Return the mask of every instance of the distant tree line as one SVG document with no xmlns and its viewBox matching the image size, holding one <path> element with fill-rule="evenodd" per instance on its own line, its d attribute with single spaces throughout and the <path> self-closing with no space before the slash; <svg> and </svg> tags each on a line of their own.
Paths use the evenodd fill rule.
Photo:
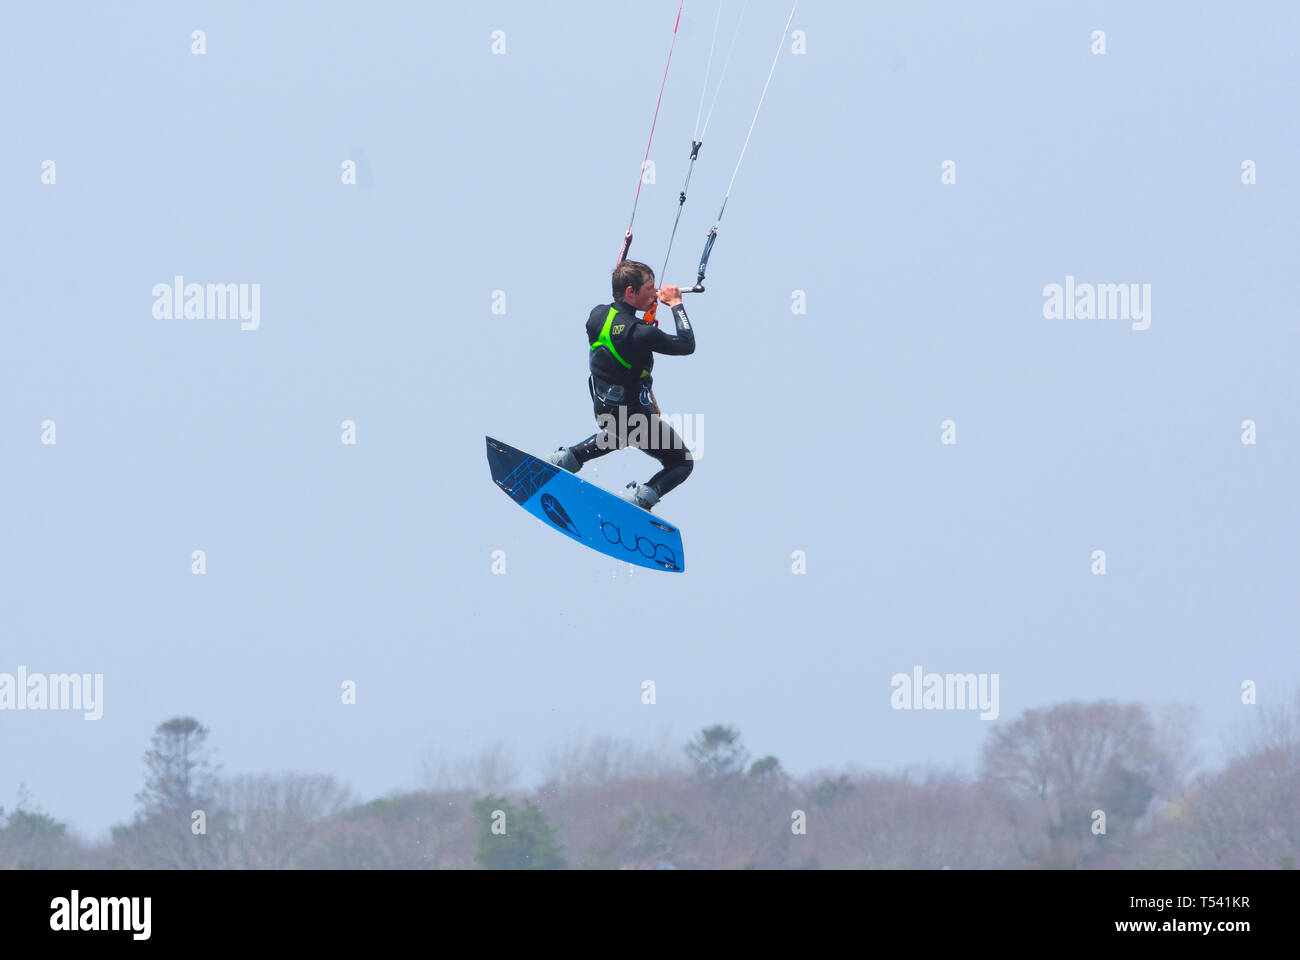
<svg viewBox="0 0 1300 960">
<path fill-rule="evenodd" d="M 699 730 L 684 747 L 684 762 L 650 756 L 616 740 L 599 739 L 553 763 L 546 784 L 526 795 L 509 795 L 497 753 L 481 766 L 479 782 L 412 792 L 364 803 L 330 775 L 298 773 L 222 778 L 205 727 L 193 717 L 175 717 L 158 726 L 144 758 L 145 776 L 133 821 L 113 828 L 109 843 L 86 845 L 49 814 L 36 810 L 23 789 L 13 810 L 0 809 L 0 868 L 345 869 L 670 869 L 812 869 L 1203 868 L 1292 869 L 1300 849 L 1300 724 L 1273 716 L 1263 732 L 1221 772 L 1192 776 L 1186 718 L 1170 713 L 1156 717 L 1142 704 L 1102 702 L 1056 704 L 991 728 L 974 777 L 939 774 L 789 776 L 774 755 L 752 760 L 738 730 L 722 723 Z"/>
</svg>

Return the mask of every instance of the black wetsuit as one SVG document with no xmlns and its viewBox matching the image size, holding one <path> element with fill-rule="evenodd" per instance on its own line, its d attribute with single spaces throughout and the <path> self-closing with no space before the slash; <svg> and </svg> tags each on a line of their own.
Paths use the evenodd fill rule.
<svg viewBox="0 0 1300 960">
<path fill-rule="evenodd" d="M 586 325 L 589 346 L 597 344 L 608 322 L 610 347 L 602 343 L 591 350 L 589 387 L 597 420 L 603 429 L 570 449 L 580 464 L 626 446 L 636 446 L 657 459 L 663 468 L 647 482 L 661 497 L 685 480 L 693 468 L 693 458 L 675 430 L 658 416 L 651 394 L 654 353 L 669 355 L 690 355 L 695 349 L 694 335 L 682 304 L 671 308 L 677 334 L 671 335 L 637 317 L 633 308 L 621 300 L 613 304 L 593 308 Z"/>
</svg>

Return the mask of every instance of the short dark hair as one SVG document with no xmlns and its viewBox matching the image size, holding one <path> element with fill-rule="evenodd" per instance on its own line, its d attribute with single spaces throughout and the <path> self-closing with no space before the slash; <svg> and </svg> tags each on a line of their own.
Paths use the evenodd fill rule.
<svg viewBox="0 0 1300 960">
<path fill-rule="evenodd" d="M 612 277 L 612 290 L 615 301 L 621 301 L 628 286 L 638 289 L 646 282 L 654 280 L 654 272 L 647 264 L 636 261 L 626 260 L 615 266 Z"/>
</svg>

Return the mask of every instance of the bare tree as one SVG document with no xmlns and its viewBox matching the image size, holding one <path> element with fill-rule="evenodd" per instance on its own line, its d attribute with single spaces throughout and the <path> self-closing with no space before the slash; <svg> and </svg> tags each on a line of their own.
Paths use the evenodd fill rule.
<svg viewBox="0 0 1300 960">
<path fill-rule="evenodd" d="M 675 773 L 680 766 L 654 747 L 611 736 L 597 736 L 589 739 L 577 738 L 562 746 L 550 749 L 540 763 L 545 791 L 563 788 L 595 786 L 633 779 L 650 778 Z"/>
<path fill-rule="evenodd" d="M 1200 776 L 1182 798 L 1166 806 L 1156 818 L 1151 834 L 1125 865 L 1153 869 L 1294 869 L 1300 865 L 1300 742 L 1268 748 L 1239 758 L 1218 774 Z"/>
<path fill-rule="evenodd" d="M 1005 821 L 1004 808 L 991 792 L 959 775 L 941 770 L 916 770 L 893 775 L 873 774 L 834 778 L 822 775 L 805 784 L 800 806 L 807 814 L 807 836 L 799 840 L 805 851 L 795 863 L 837 869 L 997 869 L 1017 866 L 1021 862 L 1016 854 L 1012 827 Z"/>
<path fill-rule="evenodd" d="M 509 793 L 520 779 L 521 764 L 513 747 L 503 742 L 497 742 L 489 745 L 475 755 L 453 759 L 439 748 L 431 745 L 424 750 L 421 759 L 421 778 L 424 786 L 431 790 L 444 792 Z"/>
<path fill-rule="evenodd" d="M 1290 746 L 1300 741 L 1300 687 L 1289 694 L 1273 702 L 1254 704 L 1247 708 L 1248 712 L 1244 729 L 1228 747 L 1228 754 L 1234 758 L 1245 758 L 1271 749 Z"/>
<path fill-rule="evenodd" d="M 216 789 L 213 818 L 206 835 L 206 841 L 218 849 L 222 867 L 261 869 L 302 868 L 310 848 L 322 833 L 326 819 L 336 815 L 355 803 L 351 791 L 331 776 L 311 774 L 283 774 L 279 775 L 247 775 L 221 781 Z"/>
<path fill-rule="evenodd" d="M 1105 849 L 1102 837 L 1113 847 L 1116 839 L 1130 833 L 1157 796 L 1169 796 L 1177 786 L 1177 765 L 1163 750 L 1169 739 L 1160 737 L 1144 706 L 1103 701 L 1092 703 L 1072 702 L 1027 712 L 1011 724 L 994 728 L 982 751 L 983 779 L 1004 796 L 1009 818 L 1016 826 L 1019 849 L 1029 866 L 1079 866 Z M 1093 834 L 1094 810 L 1105 814 L 1106 834 Z"/>
</svg>

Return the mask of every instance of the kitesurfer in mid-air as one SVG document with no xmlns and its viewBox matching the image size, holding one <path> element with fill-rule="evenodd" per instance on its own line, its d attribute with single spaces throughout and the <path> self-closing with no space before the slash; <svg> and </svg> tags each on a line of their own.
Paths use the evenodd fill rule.
<svg viewBox="0 0 1300 960">
<path fill-rule="evenodd" d="M 594 307 L 586 323 L 590 361 L 589 387 L 600 432 L 571 447 L 560 447 L 546 459 L 553 464 L 576 474 L 583 463 L 629 445 L 645 451 L 660 462 L 662 469 L 644 483 L 630 482 L 620 496 L 648 510 L 666 494 L 685 480 L 693 468 L 693 458 L 672 426 L 661 419 L 651 388 L 654 353 L 684 356 L 695 352 L 694 336 L 677 285 L 656 289 L 654 271 L 644 263 L 625 260 L 614 269 L 612 280 L 613 304 Z M 648 310 L 657 298 L 671 309 L 677 332 L 673 336 L 659 329 L 657 325 L 637 317 L 636 311 Z"/>
</svg>

